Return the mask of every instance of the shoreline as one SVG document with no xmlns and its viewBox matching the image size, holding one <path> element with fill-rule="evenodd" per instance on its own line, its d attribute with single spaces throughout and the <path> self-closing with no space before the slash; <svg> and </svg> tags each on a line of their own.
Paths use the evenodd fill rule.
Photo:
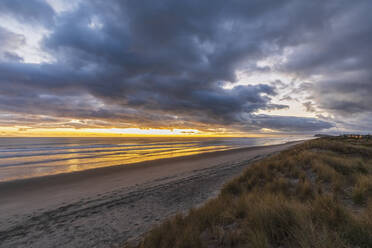
<svg viewBox="0 0 372 248">
<path fill-rule="evenodd" d="M 21 178 L 12 180 L 4 181 L 0 181 L 0 193 L 2 188 L 7 186 L 27 183 L 33 183 L 44 180 L 46 181 L 53 180 L 59 180 L 59 178 L 74 177 L 91 176 L 99 173 L 100 175 L 109 173 L 113 173 L 121 170 L 128 166 L 152 166 L 161 163 L 168 163 L 204 158 L 215 155 L 222 155 L 232 153 L 252 150 L 264 148 L 269 147 L 273 147 L 291 144 L 306 141 L 304 140 L 299 140 L 295 141 L 292 141 L 280 144 L 243 147 L 208 152 L 204 152 L 197 154 L 177 156 L 176 157 L 164 158 L 124 164 L 110 166 L 93 168 L 82 170 L 62 173 L 26 178 Z"/>
<path fill-rule="evenodd" d="M 128 165 L 99 168 L 84 171 L 33 178 L 0 183 L 0 197 L 2 201 L 0 205 L 0 243 L 4 242 L 4 247 L 28 247 L 30 243 L 38 247 L 46 247 L 63 245 L 67 247 L 88 247 L 95 245 L 106 247 L 115 247 L 115 243 L 122 244 L 128 240 L 135 239 L 155 224 L 173 214 L 184 211 L 201 204 L 211 197 L 216 196 L 224 183 L 239 174 L 253 161 L 286 149 L 304 141 L 297 141 L 277 145 L 242 148 L 171 158 L 142 162 Z M 102 242 L 103 236 L 113 236 Z"/>
</svg>

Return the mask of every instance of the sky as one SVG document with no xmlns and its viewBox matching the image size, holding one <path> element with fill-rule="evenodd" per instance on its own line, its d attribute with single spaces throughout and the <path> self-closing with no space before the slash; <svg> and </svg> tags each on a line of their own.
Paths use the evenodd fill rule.
<svg viewBox="0 0 372 248">
<path fill-rule="evenodd" d="M 351 132 L 358 133 L 372 133 L 372 28 L 371 1 L 361 1 L 235 0 L 227 1 L 179 0 L 137 1 L 115 0 L 0 0 L 0 136 L 55 136 L 108 134 L 113 135 L 146 135 L 150 134 L 169 135 L 240 135 L 253 136 Z"/>
</svg>

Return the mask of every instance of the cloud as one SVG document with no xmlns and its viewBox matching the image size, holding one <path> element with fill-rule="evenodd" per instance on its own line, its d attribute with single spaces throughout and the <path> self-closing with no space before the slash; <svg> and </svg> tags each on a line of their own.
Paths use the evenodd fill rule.
<svg viewBox="0 0 372 248">
<path fill-rule="evenodd" d="M 21 35 L 12 32 L 0 26 L 0 45 L 1 43 L 0 50 L 0 60 L 7 61 L 13 61 L 17 62 L 22 61 L 22 58 L 12 51 L 14 50 L 21 46 L 25 44 L 25 37 Z"/>
<path fill-rule="evenodd" d="M 370 69 L 372 65 L 372 54 L 371 50 L 372 38 L 372 18 L 368 11 L 372 6 L 371 1 L 360 1 L 354 4 L 350 2 L 344 2 L 336 4 L 337 8 L 332 18 L 326 19 L 327 23 L 327 27 L 322 30 L 309 36 L 307 42 L 298 46 L 292 48 L 292 54 L 288 58 L 288 62 L 284 65 L 285 71 L 298 74 L 305 78 L 310 78 L 316 75 L 318 79 L 313 79 L 309 92 L 318 107 L 343 119 L 352 115 L 354 116 L 371 114 L 372 110 L 372 101 L 370 96 L 372 91 L 372 72 Z M 369 130 L 371 130 L 372 126 L 370 125 Z"/>
<path fill-rule="evenodd" d="M 316 112 L 316 108 L 314 107 L 314 103 L 310 102 L 312 101 L 308 101 L 306 102 L 305 102 L 302 104 L 306 109 L 307 112 Z"/>
<path fill-rule="evenodd" d="M 5 15 L 9 15 L 16 18 L 21 22 L 24 22 L 30 24 L 52 25 L 54 16 L 55 15 L 54 11 L 51 6 L 44 1 L 40 0 L 29 0 L 25 1 L 21 0 L 2 0 L 0 3 L 0 8 L 1 14 Z"/>
<path fill-rule="evenodd" d="M 250 122 L 249 128 L 256 127 L 257 129 L 262 128 L 277 130 L 285 132 L 309 132 L 316 131 L 324 129 L 329 129 L 335 126 L 332 123 L 325 121 L 313 118 L 304 117 L 282 116 L 257 115 L 256 115 L 255 115 L 250 118 L 251 124 Z"/>
<path fill-rule="evenodd" d="M 41 48 L 53 57 L 53 62 L 40 64 L 25 64 L 8 49 L 3 55 L 8 59 L 0 63 L 0 111 L 16 114 L 26 113 L 61 118 L 73 118 L 92 121 L 127 125 L 182 126 L 206 128 L 210 125 L 214 127 L 236 127 L 245 130 L 259 130 L 263 128 L 285 131 L 314 131 L 334 127 L 330 121 L 312 118 L 260 115 L 255 114 L 263 110 L 285 109 L 289 106 L 272 101 L 284 87 L 282 83 L 263 82 L 253 85 L 234 85 L 238 81 L 236 70 L 246 70 L 252 73 L 275 70 L 296 76 L 310 82 L 296 90 L 310 93 L 312 105 L 308 100 L 302 104 L 310 111 L 318 108 L 341 115 L 353 112 L 370 112 L 372 106 L 366 92 L 371 92 L 371 75 L 369 70 L 371 63 L 371 21 L 368 12 L 370 3 L 364 0 L 354 4 L 344 1 L 227 1 L 218 0 L 213 2 L 188 0 L 134 1 L 82 1 L 75 9 L 58 13 L 43 1 L 29 1 L 22 5 L 20 1 L 2 1 L 0 8 L 1 13 L 8 13 L 21 22 L 43 25 L 51 32 L 42 39 Z M 269 66 L 258 66 L 257 62 L 275 56 L 286 56 L 285 62 L 277 62 Z M 287 100 L 295 99 L 298 92 L 292 91 L 293 96 L 285 96 Z M 223 87 L 226 82 L 234 84 L 231 90 Z M 322 75 L 322 80 L 313 80 L 314 75 Z"/>
</svg>

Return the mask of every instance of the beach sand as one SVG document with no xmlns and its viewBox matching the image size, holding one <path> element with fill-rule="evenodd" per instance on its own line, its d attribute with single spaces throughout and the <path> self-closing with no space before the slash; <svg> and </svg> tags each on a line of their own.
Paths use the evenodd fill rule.
<svg viewBox="0 0 372 248">
<path fill-rule="evenodd" d="M 287 144 L 239 149 L 145 162 L 129 165 L 101 168 L 78 172 L 0 183 L 0 247 L 121 247 L 127 241 L 135 242 L 140 236 L 154 225 L 179 212 L 184 212 L 201 204 L 212 197 L 216 196 L 224 183 L 241 173 L 251 162 L 288 148 L 301 142 L 292 142 Z"/>
</svg>

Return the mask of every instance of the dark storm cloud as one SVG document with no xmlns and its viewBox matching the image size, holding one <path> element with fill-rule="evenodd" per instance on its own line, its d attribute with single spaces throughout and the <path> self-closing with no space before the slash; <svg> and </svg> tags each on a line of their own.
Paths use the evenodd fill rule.
<svg viewBox="0 0 372 248">
<path fill-rule="evenodd" d="M 343 74 L 343 78 L 337 78 L 321 81 L 318 85 L 314 87 L 314 97 L 315 99 L 321 107 L 332 111 L 338 114 L 344 115 L 346 116 L 352 114 L 365 113 L 372 112 L 372 75 L 362 75 L 366 73 L 359 72 L 350 76 Z"/>
<path fill-rule="evenodd" d="M 51 6 L 42 0 L 26 0 L 28 1 L 20 0 L 0 0 L 0 9 L 2 14 L 10 15 L 22 22 L 26 22 L 28 24 L 35 24 L 50 25 L 53 23 L 54 11 Z"/>
<path fill-rule="evenodd" d="M 22 58 L 13 52 L 11 51 L 25 44 L 25 37 L 21 35 L 16 34 L 0 26 L 0 62 L 1 60 L 8 61 L 13 61 L 18 62 L 22 61 Z"/>
<path fill-rule="evenodd" d="M 295 72 L 305 77 L 313 75 L 322 75 L 321 79 L 316 81 L 309 89 L 312 93 L 312 97 L 319 107 L 332 113 L 340 116 L 340 118 L 359 115 L 370 115 L 372 112 L 372 51 L 371 47 L 372 41 L 372 17 L 369 12 L 372 7 L 372 1 L 360 1 L 356 2 L 345 2 L 334 15 L 327 27 L 321 32 L 314 34 L 314 37 L 301 47 L 297 47 L 285 66 L 287 71 Z M 368 130 L 372 129 L 371 122 Z"/>
<path fill-rule="evenodd" d="M 250 119 L 251 123 L 250 122 L 249 128 L 255 127 L 258 128 L 265 128 L 283 131 L 286 132 L 296 131 L 297 132 L 308 132 L 331 128 L 334 125 L 328 122 L 312 118 L 285 116 L 256 115 L 253 115 Z"/>
<path fill-rule="evenodd" d="M 326 109 L 352 109 L 356 111 L 370 111 L 372 105 L 366 100 L 354 100 L 366 93 L 362 89 L 371 90 L 370 78 L 367 69 L 372 63 L 369 49 L 371 24 L 370 17 L 366 12 L 370 4 L 366 2 L 351 3 L 347 1 L 212 1 L 174 0 L 148 1 L 83 1 L 77 9 L 57 15 L 48 5 L 40 1 L 28 1 L 20 5 L 21 1 L 1 1 L 0 8 L 1 13 L 9 13 L 24 22 L 40 23 L 52 32 L 42 40 L 42 46 L 54 59 L 54 63 L 37 65 L 17 63 L 17 58 L 8 54 L 8 62 L 0 63 L 0 109 L 4 112 L 42 114 L 62 117 L 107 120 L 114 119 L 120 122 L 147 123 L 162 125 L 228 125 L 254 129 L 266 128 L 289 131 L 313 131 L 333 127 L 330 123 L 312 118 L 280 117 L 253 114 L 257 111 L 285 108 L 289 106 L 271 103 L 282 85 L 264 84 L 242 86 L 226 89 L 222 87 L 225 82 L 236 82 L 236 69 L 252 71 L 271 71 L 270 67 L 258 67 L 256 61 L 275 55 L 282 55 L 287 47 L 294 51 L 285 63 L 279 67 L 281 71 L 301 74 L 305 78 L 314 74 L 336 73 L 347 70 L 354 71 L 358 69 L 367 74 L 362 81 L 359 76 L 343 83 L 326 80 L 311 88 L 315 104 Z M 351 86 L 354 96 L 350 96 L 345 90 L 352 85 L 360 85 L 360 89 Z M 93 99 L 86 102 L 73 100 L 89 96 Z M 340 106 L 340 99 L 349 106 Z M 324 92 L 331 96 L 326 100 Z"/>
</svg>

